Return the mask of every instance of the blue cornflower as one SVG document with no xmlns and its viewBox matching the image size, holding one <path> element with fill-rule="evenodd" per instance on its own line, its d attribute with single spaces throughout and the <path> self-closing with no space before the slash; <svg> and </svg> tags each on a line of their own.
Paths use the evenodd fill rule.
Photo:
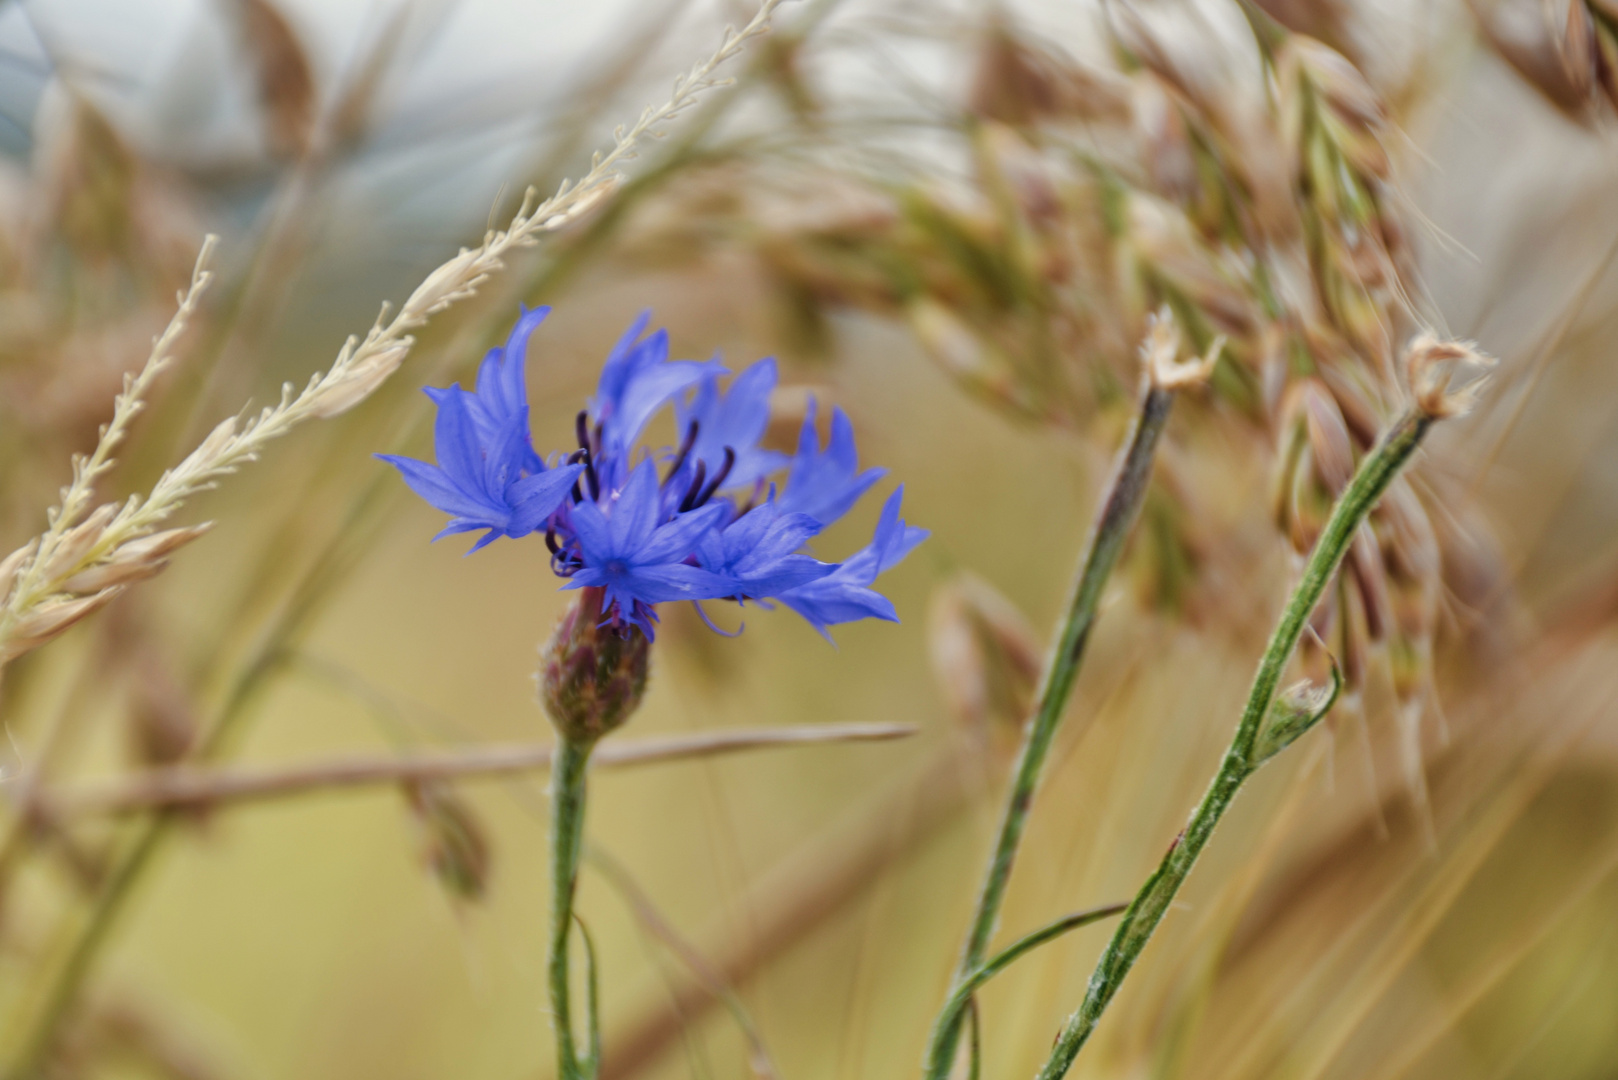
<svg viewBox="0 0 1618 1080">
<path fill-rule="evenodd" d="M 874 468 L 859 472 L 852 425 L 847 416 L 840 408 L 834 408 L 829 437 L 824 452 L 820 449 L 816 426 L 816 401 L 810 397 L 800 435 L 798 451 L 792 460 L 780 507 L 787 512 L 803 512 L 827 526 L 841 518 L 864 493 L 887 472 L 884 468 Z"/>
<path fill-rule="evenodd" d="M 836 409 L 825 449 L 818 442 L 813 401 L 794 457 L 760 447 L 778 374 L 773 360 L 758 361 L 719 390 L 720 363 L 669 360 L 666 332 L 646 333 L 648 315 L 638 318 L 610 352 L 591 403 L 576 419 L 577 448 L 551 468 L 534 449 L 529 434 L 524 370 L 528 339 L 549 311 L 525 308 L 507 343 L 484 358 L 473 392 L 457 386 L 427 391 L 439 410 L 435 431 L 437 465 L 383 454 L 421 497 L 453 517 L 441 535 L 484 528 L 475 550 L 497 538 L 544 532 L 553 570 L 570 588 L 595 590 L 589 609 L 620 633 L 653 636 L 657 604 L 679 600 L 782 601 L 825 634 L 829 625 L 866 617 L 897 619 L 891 604 L 870 587 L 882 571 L 895 564 L 928 534 L 898 520 L 900 493 L 890 498 L 871 544 L 842 565 L 817 560 L 802 550 L 807 541 L 849 509 L 885 470 L 859 470 L 852 424 Z M 673 401 L 682 433 L 680 448 L 653 453 L 634 445 L 653 415 Z M 785 471 L 786 488 L 778 497 L 771 481 Z M 658 460 L 669 466 L 660 478 Z"/>
</svg>

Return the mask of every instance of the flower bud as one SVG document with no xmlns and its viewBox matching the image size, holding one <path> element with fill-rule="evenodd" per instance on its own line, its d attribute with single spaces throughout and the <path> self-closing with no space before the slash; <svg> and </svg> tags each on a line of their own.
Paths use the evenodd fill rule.
<svg viewBox="0 0 1618 1080">
<path fill-rule="evenodd" d="M 543 705 L 561 739 L 588 746 L 626 721 L 644 696 L 649 670 L 649 641 L 639 630 L 631 626 L 623 633 L 617 627 L 601 625 L 603 596 L 600 588 L 586 588 L 563 614 L 541 656 L 540 694 Z"/>
</svg>

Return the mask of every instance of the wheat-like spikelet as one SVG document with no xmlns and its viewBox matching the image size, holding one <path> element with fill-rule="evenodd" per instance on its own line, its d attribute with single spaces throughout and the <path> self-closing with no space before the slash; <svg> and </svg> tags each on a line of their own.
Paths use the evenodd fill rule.
<svg viewBox="0 0 1618 1080">
<path fill-rule="evenodd" d="M 330 368 L 311 377 L 300 393 L 289 383 L 283 384 L 280 401 L 251 417 L 232 416 L 220 422 L 183 461 L 163 473 L 148 495 L 101 507 L 75 524 L 92 494 L 93 482 L 113 463 L 111 457 L 152 378 L 170 363 L 167 351 L 183 329 L 210 277 L 203 266 L 214 240 L 205 242 L 191 286 L 140 375 L 127 382 L 94 454 L 75 463 L 75 475 L 45 533 L 0 562 L 0 665 L 45 643 L 114 598 L 126 586 L 162 571 L 168 554 L 208 529 L 209 525 L 153 532 L 187 500 L 256 458 L 266 445 L 306 420 L 332 418 L 361 403 L 398 369 L 415 341 L 411 335 L 434 314 L 475 294 L 481 284 L 504 267 L 503 257 L 576 220 L 608 195 L 620 177 L 619 166 L 635 157 L 641 142 L 662 137 L 661 126 L 686 111 L 705 91 L 729 84 L 714 73 L 750 40 L 765 33 L 781 0 L 763 0 L 753 18 L 739 31 L 727 25 L 717 50 L 675 80 L 670 97 L 660 105 L 645 108 L 633 126 L 615 128 L 612 149 L 594 154 L 589 171 L 578 181 L 564 181 L 554 195 L 536 205 L 537 192 L 530 187 L 516 215 L 503 230 L 486 232 L 480 247 L 462 250 L 429 274 L 395 313 L 385 304 L 365 337 L 349 336 Z"/>
<path fill-rule="evenodd" d="M 126 531 L 115 535 L 113 528 L 122 514 L 135 508 L 134 500 L 122 508 L 108 503 L 85 515 L 97 480 L 114 465 L 115 456 L 156 377 L 173 362 L 172 350 L 188 324 L 213 276 L 207 267 L 217 238 L 209 235 L 198 254 L 189 288 L 178 295 L 178 306 L 138 374 L 126 375 L 122 392 L 115 398 L 112 419 L 103 426 L 92 454 L 74 456 L 72 481 L 62 491 L 60 504 L 47 512 L 47 530 L 0 561 L 0 598 L 6 601 L 0 613 L 0 664 L 52 638 L 117 595 L 124 585 L 160 571 L 166 554 L 208 528 L 178 529 L 155 535 Z"/>
</svg>

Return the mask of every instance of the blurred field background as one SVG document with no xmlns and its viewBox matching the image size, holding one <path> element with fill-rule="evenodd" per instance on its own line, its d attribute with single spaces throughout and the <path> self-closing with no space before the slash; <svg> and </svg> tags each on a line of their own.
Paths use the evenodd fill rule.
<svg viewBox="0 0 1618 1080">
<path fill-rule="evenodd" d="M 549 737 L 531 671 L 562 602 L 536 541 L 497 545 L 470 558 L 371 453 L 430 454 L 430 405 L 417 388 L 467 378 L 525 301 L 556 306 L 529 352 L 535 428 L 542 445 L 564 445 L 608 346 L 648 306 L 682 357 L 782 358 L 784 434 L 810 390 L 854 416 L 863 461 L 886 466 L 931 539 L 887 582 L 903 623 L 842 627 L 834 650 L 794 618 L 754 612 L 730 642 L 678 612 L 658 639 L 650 697 L 624 737 L 840 721 L 911 722 L 921 733 L 893 743 L 782 749 L 603 773 L 594 782 L 580 905 L 601 952 L 609 1077 L 734 1077 L 759 1072 L 758 1054 L 681 950 L 720 970 L 783 1078 L 908 1075 L 948 981 L 992 829 L 1030 665 L 1059 610 L 1108 459 L 1125 426 L 1140 298 L 1045 347 L 1055 369 L 1004 366 L 1044 302 L 1006 299 L 991 333 L 950 319 L 1004 273 L 998 199 L 1032 205 L 1020 132 L 1070 107 L 1089 124 L 1082 72 L 1116 64 L 1103 6 L 802 0 L 733 69 L 738 85 L 710 96 L 640 156 L 611 203 L 517 259 L 474 300 L 436 318 L 397 376 L 352 413 L 298 429 L 179 518 L 219 523 L 162 574 L 6 670 L 0 708 L 10 738 L 7 792 L 65 790 L 185 757 L 203 732 L 226 728 L 220 758 L 259 765 Z M 1618 1078 L 1618 641 L 1618 376 L 1607 345 L 1618 326 L 1611 248 L 1618 238 L 1612 61 L 1581 82 L 1568 5 L 1264 0 L 1272 16 L 1352 57 L 1384 99 L 1417 312 L 1408 321 L 1477 340 L 1502 366 L 1479 411 L 1438 431 L 1417 467 L 1443 552 L 1442 591 L 1413 677 L 1393 638 L 1370 637 L 1354 698 L 1247 791 L 1073 1075 L 1124 1078 Z M 220 233 L 219 278 L 102 494 L 144 491 L 220 419 L 327 365 L 344 338 L 514 207 L 525 185 L 553 189 L 748 9 L 691 2 L 180 0 L 142 4 L 0 3 L 0 552 L 26 541 L 171 312 L 205 232 Z M 524 1079 L 551 1075 L 544 996 L 545 776 L 438 787 L 414 802 L 394 786 L 205 810 L 185 819 L 131 888 L 46 1072 L 61 1077 Z M 1112 589 L 1014 877 L 1001 937 L 1131 893 L 1176 832 L 1219 758 L 1296 559 L 1277 518 L 1275 413 L 1212 392 L 1178 406 L 1150 506 Z M 9 1069 L 39 1021 L 41 998 L 137 826 L 117 820 L 44 820 L 15 798 L 0 861 L 0 1050 Z M 1042 1061 L 1109 931 L 1097 926 L 1026 958 L 982 995 L 987 1075 L 1028 1076 Z M 1241 16 L 1211 3 L 1139 5 L 1220 92 Z M 875 503 L 816 543 L 832 558 L 865 542 Z M 988 588 L 1021 613 L 995 634 L 965 619 Z"/>
</svg>

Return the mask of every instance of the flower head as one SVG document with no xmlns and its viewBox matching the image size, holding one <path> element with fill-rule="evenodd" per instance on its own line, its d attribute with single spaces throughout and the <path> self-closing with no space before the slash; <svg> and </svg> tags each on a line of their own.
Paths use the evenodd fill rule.
<svg viewBox="0 0 1618 1080">
<path fill-rule="evenodd" d="M 435 432 L 437 464 L 381 454 L 430 505 L 452 515 L 441 535 L 484 529 L 473 551 L 499 538 L 544 533 L 553 571 L 572 589 L 585 589 L 592 618 L 621 635 L 653 638 L 659 604 L 680 600 L 781 601 L 825 634 L 827 626 L 868 617 L 897 620 L 892 604 L 871 588 L 878 574 L 895 564 L 928 534 L 898 519 L 899 491 L 890 498 L 871 544 L 841 565 L 822 561 L 805 552 L 805 544 L 842 515 L 885 473 L 882 469 L 859 470 L 852 425 L 843 411 L 834 409 L 829 440 L 821 448 L 812 401 L 795 456 L 761 447 L 769 420 L 769 398 L 779 378 L 773 359 L 758 361 L 720 388 L 720 363 L 669 360 L 666 332 L 646 333 L 648 316 L 637 319 L 608 355 L 595 395 L 576 420 L 577 448 L 546 461 L 534 450 L 528 428 L 525 369 L 528 340 L 549 309 L 524 310 L 506 345 L 488 353 L 470 393 L 457 385 L 427 391 L 439 410 Z M 650 419 L 672 403 L 681 432 L 680 445 L 656 451 L 636 446 Z M 778 496 L 771 480 L 784 473 L 785 487 Z"/>
</svg>

